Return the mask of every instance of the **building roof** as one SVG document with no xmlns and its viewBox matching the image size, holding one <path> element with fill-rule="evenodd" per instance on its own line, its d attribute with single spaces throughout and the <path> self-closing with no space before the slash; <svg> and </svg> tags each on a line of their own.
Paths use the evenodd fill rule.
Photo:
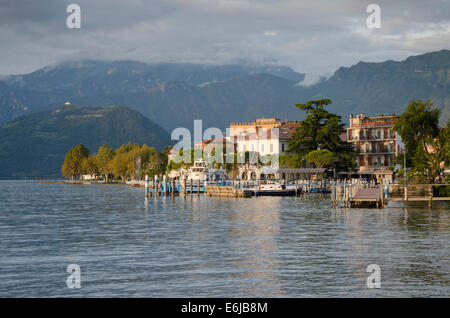
<svg viewBox="0 0 450 318">
<path fill-rule="evenodd" d="M 299 127 L 300 123 L 296 121 L 292 121 L 288 122 L 285 122 L 279 127 L 279 131 L 280 139 L 285 140 L 290 140 L 292 135 L 296 130 Z"/>
</svg>

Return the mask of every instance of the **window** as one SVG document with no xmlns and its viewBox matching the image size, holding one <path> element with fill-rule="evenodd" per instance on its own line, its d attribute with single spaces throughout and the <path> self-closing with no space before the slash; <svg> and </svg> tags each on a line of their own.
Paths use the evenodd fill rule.
<svg viewBox="0 0 450 318">
<path fill-rule="evenodd" d="M 282 143 L 282 152 L 285 152 L 285 145 L 286 144 Z"/>
</svg>

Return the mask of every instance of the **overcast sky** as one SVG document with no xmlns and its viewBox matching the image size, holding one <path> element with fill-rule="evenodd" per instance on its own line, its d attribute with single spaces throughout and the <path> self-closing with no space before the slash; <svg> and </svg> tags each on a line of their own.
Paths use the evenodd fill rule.
<svg viewBox="0 0 450 318">
<path fill-rule="evenodd" d="M 0 0 L 0 74 L 16 74 L 25 73 L 66 60 L 89 59 L 127 59 L 154 62 L 231 63 L 241 61 L 287 65 L 300 72 L 315 74 L 331 74 L 340 66 L 351 66 L 361 60 L 366 61 L 401 60 L 411 55 L 450 48 L 450 0 L 374 0 L 370 1 L 352 0 L 128 0 Z M 66 6 L 72 2 L 81 6 L 81 29 L 69 29 L 66 25 Z M 381 29 L 369 29 L 366 24 L 367 14 L 366 9 L 373 2 L 381 7 Z"/>
</svg>

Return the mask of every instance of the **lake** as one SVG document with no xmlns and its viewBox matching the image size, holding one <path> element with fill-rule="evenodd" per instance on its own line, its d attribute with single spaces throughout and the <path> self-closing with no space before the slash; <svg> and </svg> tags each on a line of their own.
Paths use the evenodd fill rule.
<svg viewBox="0 0 450 318">
<path fill-rule="evenodd" d="M 72 185 L 17 181 L 0 181 L 0 297 L 390 297 L 450 297 L 450 258 L 449 203 L 437 202 L 430 210 L 425 203 L 391 203 L 385 209 L 331 209 L 328 196 L 312 195 L 301 197 L 211 198 L 202 196 L 144 198 L 144 189 L 115 185 Z M 81 288 L 68 288 L 66 281 L 70 274 L 66 271 L 68 264 L 77 264 L 81 272 Z M 366 267 L 372 263 L 380 266 L 381 288 L 368 288 L 366 282 L 369 274 Z"/>
</svg>

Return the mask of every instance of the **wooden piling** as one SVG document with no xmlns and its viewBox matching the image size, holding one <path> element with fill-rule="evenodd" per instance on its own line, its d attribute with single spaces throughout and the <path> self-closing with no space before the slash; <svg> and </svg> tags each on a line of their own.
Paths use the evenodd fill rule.
<svg viewBox="0 0 450 318">
<path fill-rule="evenodd" d="M 151 197 L 152 194 L 149 186 L 149 178 L 147 174 L 145 177 L 145 196 L 147 197 Z"/>
</svg>

